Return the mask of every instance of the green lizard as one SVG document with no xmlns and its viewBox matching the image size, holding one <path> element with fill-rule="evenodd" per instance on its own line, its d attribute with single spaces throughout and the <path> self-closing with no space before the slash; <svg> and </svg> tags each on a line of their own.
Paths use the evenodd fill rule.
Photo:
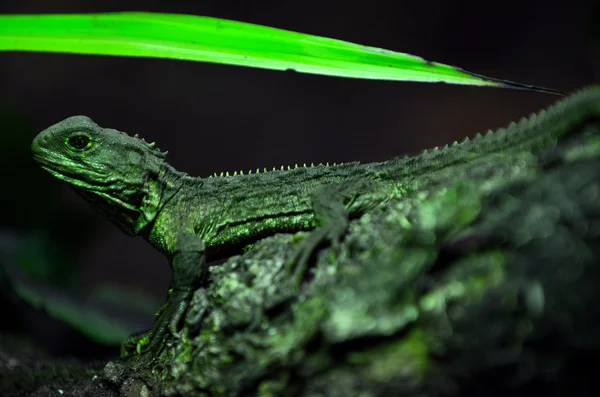
<svg viewBox="0 0 600 397">
<path fill-rule="evenodd" d="M 342 239 L 350 219 L 394 199 L 400 199 L 442 183 L 454 174 L 462 165 L 484 160 L 490 156 L 505 156 L 508 161 L 529 161 L 577 126 L 600 116 L 600 87 L 591 87 L 570 97 L 548 109 L 503 129 L 417 155 L 369 164 L 355 162 L 337 165 L 303 166 L 265 172 L 238 173 L 200 178 L 176 170 L 165 161 L 166 154 L 140 138 L 112 129 L 102 128 L 85 116 L 70 117 L 42 131 L 32 142 L 33 155 L 43 168 L 56 177 L 67 182 L 97 210 L 129 235 L 140 235 L 169 259 L 173 273 L 169 298 L 157 314 L 154 328 L 147 334 L 137 339 L 137 348 L 152 351 L 161 347 L 168 332 L 177 335 L 178 324 L 193 291 L 204 285 L 207 261 L 224 257 L 261 238 L 281 232 L 311 231 L 305 239 L 300 241 L 290 263 L 290 272 L 297 285 L 301 282 L 311 256 L 322 243 L 336 244 Z"/>
</svg>

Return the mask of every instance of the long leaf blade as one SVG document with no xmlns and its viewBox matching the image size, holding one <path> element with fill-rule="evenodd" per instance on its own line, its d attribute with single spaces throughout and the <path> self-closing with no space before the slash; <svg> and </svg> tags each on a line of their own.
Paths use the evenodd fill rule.
<svg viewBox="0 0 600 397">
<path fill-rule="evenodd" d="M 300 72 L 354 78 L 428 82 L 437 82 L 531 90 L 562 95 L 560 91 L 491 78 L 468 72 L 453 66 L 428 61 L 416 56 L 347 42 L 339 40 L 235 21 L 191 15 L 138 12 L 119 12 L 115 13 L 20 15 L 0 15 L 0 51 L 34 51 L 163 58 L 220 63 L 280 70 L 294 70 Z"/>
</svg>

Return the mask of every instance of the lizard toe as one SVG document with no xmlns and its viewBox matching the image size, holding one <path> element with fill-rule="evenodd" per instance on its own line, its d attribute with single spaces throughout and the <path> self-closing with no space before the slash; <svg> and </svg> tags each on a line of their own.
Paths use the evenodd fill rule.
<svg viewBox="0 0 600 397">
<path fill-rule="evenodd" d="M 316 251 L 318 247 L 325 243 L 329 243 L 334 251 L 339 251 L 340 242 L 346 229 L 344 224 L 342 228 L 336 224 L 328 224 L 318 228 L 312 232 L 303 240 L 299 244 L 293 255 L 289 265 L 291 270 L 292 284 L 298 289 L 305 278 L 309 268 L 309 263 L 312 256 Z"/>
</svg>

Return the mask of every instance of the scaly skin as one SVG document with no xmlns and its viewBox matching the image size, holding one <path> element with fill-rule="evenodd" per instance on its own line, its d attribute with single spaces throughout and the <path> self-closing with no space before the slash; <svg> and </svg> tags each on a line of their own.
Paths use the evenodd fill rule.
<svg viewBox="0 0 600 397">
<path fill-rule="evenodd" d="M 178 321 L 184 313 L 191 293 L 205 282 L 205 262 L 233 254 L 241 247 L 274 233 L 313 230 L 298 246 L 289 266 L 297 286 L 301 281 L 312 253 L 323 242 L 337 244 L 345 232 L 349 218 L 358 216 L 393 199 L 399 199 L 436 186 L 475 161 L 485 162 L 490 156 L 502 156 L 509 162 L 530 162 L 541 153 L 591 118 L 600 118 L 600 87 L 592 87 L 575 94 L 549 109 L 504 129 L 442 148 L 425 151 L 421 155 L 368 164 L 353 163 L 292 168 L 262 172 L 197 178 L 178 171 L 165 162 L 166 154 L 136 136 L 132 137 L 113 129 L 102 128 L 85 116 L 70 117 L 42 131 L 32 142 L 33 157 L 51 174 L 69 183 L 97 210 L 130 235 L 140 235 L 169 258 L 173 273 L 169 300 L 157 314 L 155 327 L 148 334 L 131 340 L 139 351 L 148 343 L 147 352 L 160 349 L 169 330 L 176 335 Z"/>
</svg>

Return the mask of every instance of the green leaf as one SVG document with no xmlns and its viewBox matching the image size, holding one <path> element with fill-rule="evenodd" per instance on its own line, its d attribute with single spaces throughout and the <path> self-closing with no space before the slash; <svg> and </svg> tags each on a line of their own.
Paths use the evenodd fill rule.
<svg viewBox="0 0 600 397">
<path fill-rule="evenodd" d="M 221 63 L 279 70 L 294 70 L 300 72 L 355 78 L 449 83 L 531 90 L 556 94 L 562 94 L 558 91 L 491 78 L 468 72 L 456 67 L 427 61 L 417 56 L 311 35 L 263 26 L 215 18 L 189 15 L 136 12 L 82 14 L 6 15 L 0 16 L 0 51 L 35 51 L 164 58 Z"/>
<path fill-rule="evenodd" d="M 117 346 L 133 333 L 148 329 L 152 326 L 153 313 L 161 304 L 145 294 L 134 292 L 117 286 L 101 285 L 92 288 L 81 288 L 80 291 L 67 290 L 58 286 L 52 279 L 39 274 L 43 267 L 47 268 L 45 273 L 51 273 L 50 269 L 66 268 L 51 254 L 54 242 L 36 233 L 27 232 L 17 236 L 8 232 L 0 232 L 0 281 L 1 293 L 0 300 L 14 294 L 29 305 L 45 312 L 52 318 L 67 324 L 91 340 L 100 344 Z M 37 270 L 37 277 L 33 277 L 24 270 L 26 266 Z M 72 274 L 64 274 L 65 278 L 71 278 Z"/>
</svg>

